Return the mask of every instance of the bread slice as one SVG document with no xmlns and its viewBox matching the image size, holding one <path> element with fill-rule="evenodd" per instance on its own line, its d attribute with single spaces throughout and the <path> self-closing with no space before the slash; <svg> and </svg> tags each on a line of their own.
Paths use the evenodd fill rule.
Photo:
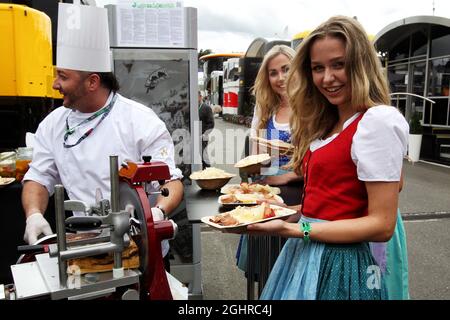
<svg viewBox="0 0 450 320">
<path fill-rule="evenodd" d="M 97 272 L 103 272 L 112 271 L 114 262 L 113 253 L 106 254 L 89 257 L 80 258 L 68 260 L 68 274 L 81 274 Z M 130 238 L 130 244 L 122 253 L 122 261 L 124 269 L 134 269 L 139 268 L 140 264 L 139 257 L 139 251 L 138 247 L 134 241 Z"/>
</svg>

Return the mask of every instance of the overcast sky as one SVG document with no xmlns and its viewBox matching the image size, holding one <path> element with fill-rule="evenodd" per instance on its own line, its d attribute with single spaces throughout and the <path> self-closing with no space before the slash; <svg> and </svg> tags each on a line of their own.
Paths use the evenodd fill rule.
<svg viewBox="0 0 450 320">
<path fill-rule="evenodd" d="M 444 0 L 340 0 L 220 0 L 185 0 L 183 5 L 198 8 L 198 49 L 211 49 L 215 52 L 245 52 L 252 41 L 259 36 L 271 40 L 276 39 L 291 40 L 295 34 L 306 30 L 311 30 L 331 16 L 339 14 L 350 16 L 356 16 L 369 34 L 375 35 L 387 25 L 403 18 L 420 15 L 433 15 L 433 2 L 435 7 L 434 15 L 450 18 L 450 0 Z M 114 4 L 118 1 L 110 0 L 96 0 L 98 6 L 110 3 Z"/>
</svg>

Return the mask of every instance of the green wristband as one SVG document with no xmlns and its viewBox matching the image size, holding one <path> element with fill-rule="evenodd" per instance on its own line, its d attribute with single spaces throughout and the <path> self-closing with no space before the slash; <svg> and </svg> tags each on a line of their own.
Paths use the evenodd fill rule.
<svg viewBox="0 0 450 320">
<path fill-rule="evenodd" d="M 310 238 L 311 226 L 309 222 L 302 222 L 300 228 L 301 226 L 301 230 L 303 233 L 303 241 L 306 243 L 310 241 Z"/>
</svg>

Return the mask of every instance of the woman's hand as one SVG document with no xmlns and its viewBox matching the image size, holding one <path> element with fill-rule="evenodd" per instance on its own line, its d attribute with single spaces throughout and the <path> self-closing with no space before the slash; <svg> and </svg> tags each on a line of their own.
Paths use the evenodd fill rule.
<svg viewBox="0 0 450 320">
<path fill-rule="evenodd" d="M 252 224 L 247 226 L 247 233 L 251 234 L 252 235 L 281 235 L 286 229 L 286 222 L 280 219 L 275 219 L 270 221 L 262 223 L 258 223 Z"/>
<path fill-rule="evenodd" d="M 268 176 L 258 182 L 258 183 L 263 184 L 267 184 L 271 186 L 277 186 L 284 185 L 288 184 L 290 180 L 290 176 L 288 174 L 284 174 L 282 175 L 272 176 Z"/>
<path fill-rule="evenodd" d="M 290 216 L 286 219 L 284 220 L 287 222 L 292 223 L 296 223 L 300 220 L 301 216 L 301 213 L 298 211 L 297 213 Z"/>
<path fill-rule="evenodd" d="M 267 176 L 263 179 L 259 181 L 259 183 L 264 184 L 272 185 L 273 186 L 277 186 L 286 185 L 290 183 L 303 180 L 303 176 L 299 176 L 294 172 L 293 171 L 281 175 L 273 176 Z"/>
</svg>

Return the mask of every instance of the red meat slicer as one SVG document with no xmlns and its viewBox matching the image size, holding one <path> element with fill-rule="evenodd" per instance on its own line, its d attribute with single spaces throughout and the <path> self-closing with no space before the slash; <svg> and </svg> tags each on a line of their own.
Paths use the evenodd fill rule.
<svg viewBox="0 0 450 320">
<path fill-rule="evenodd" d="M 151 157 L 143 157 L 144 162 L 140 164 L 131 162 L 123 163 L 119 172 L 119 176 L 121 180 L 119 188 L 120 200 L 120 207 L 130 210 L 130 208 L 134 208 L 134 213 L 135 217 L 140 223 L 144 222 L 145 226 L 140 228 L 141 240 L 138 244 L 141 251 L 140 257 L 141 261 L 141 271 L 143 274 L 143 285 L 145 294 L 153 300 L 171 300 L 172 298 L 164 266 L 161 248 L 161 241 L 167 239 L 173 239 L 177 231 L 177 225 L 171 220 L 160 221 L 154 222 L 148 197 L 146 190 L 146 184 L 151 181 L 158 181 L 160 185 L 164 184 L 166 180 L 170 180 L 170 173 L 167 165 L 162 162 L 151 162 Z M 169 189 L 163 189 L 159 192 L 164 196 L 169 196 Z"/>
<path fill-rule="evenodd" d="M 164 266 L 160 241 L 174 238 L 177 232 L 177 225 L 171 220 L 153 221 L 149 196 L 145 189 L 148 182 L 158 181 L 160 185 L 170 178 L 168 166 L 161 162 L 150 162 L 152 157 L 144 157 L 144 163 L 125 162 L 118 170 L 118 156 L 110 156 L 111 187 L 111 202 L 101 199 L 93 208 L 80 201 L 64 201 L 64 188 L 60 185 L 55 187 L 56 221 L 56 243 L 47 243 L 54 241 L 55 235 L 45 238 L 37 245 L 20 247 L 22 252 L 29 252 L 19 258 L 18 264 L 11 266 L 14 284 L 5 287 L 5 296 L 10 299 L 49 298 L 51 299 L 89 299 L 107 297 L 126 299 L 171 300 L 172 296 Z M 81 258 L 106 253 L 114 253 L 114 266 L 112 271 L 93 274 L 80 275 L 74 287 L 72 277 L 67 275 L 68 259 Z M 139 247 L 139 269 L 124 270 L 122 266 L 122 253 L 130 243 L 131 236 Z M 77 241 L 66 242 L 66 228 L 77 231 L 107 230 L 101 236 Z M 87 213 L 85 217 L 71 217 L 65 220 L 65 210 L 80 211 Z M 158 193 L 168 197 L 168 189 L 161 189 Z"/>
</svg>

